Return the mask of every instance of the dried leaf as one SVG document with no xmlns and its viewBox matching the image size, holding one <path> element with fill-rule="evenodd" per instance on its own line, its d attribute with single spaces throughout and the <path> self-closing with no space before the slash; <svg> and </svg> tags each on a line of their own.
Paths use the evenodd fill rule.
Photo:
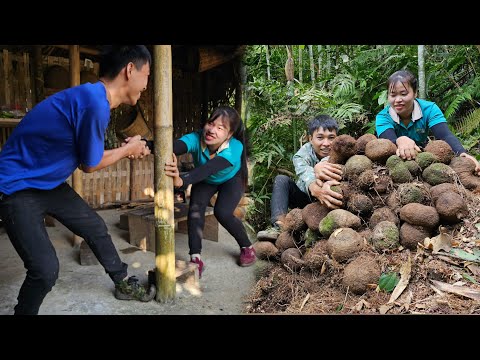
<svg viewBox="0 0 480 360">
<path fill-rule="evenodd" d="M 411 304 L 412 298 L 413 300 L 413 295 L 412 291 L 409 291 L 405 301 L 403 305 L 404 306 L 406 311 L 408 311 Z"/>
<path fill-rule="evenodd" d="M 327 268 L 326 264 L 326 260 L 325 263 L 324 261 L 321 268 L 320 275 L 322 275 L 326 270 L 326 266 Z"/>
<path fill-rule="evenodd" d="M 408 258 L 406 262 L 402 264 L 400 271 L 401 276 L 400 280 L 394 290 L 388 302 L 389 303 L 393 303 L 401 294 L 407 286 L 409 282 L 411 273 L 411 258 L 410 254 L 408 254 Z"/>
<path fill-rule="evenodd" d="M 385 314 L 395 305 L 393 304 L 388 303 L 386 304 L 385 304 L 381 306 L 380 306 L 379 310 L 380 314 Z"/>
<path fill-rule="evenodd" d="M 300 309 L 300 311 L 302 310 L 306 303 L 309 299 L 310 297 L 310 293 L 307 293 L 307 294 L 303 301 L 302 302 Z"/>
<path fill-rule="evenodd" d="M 457 286 L 435 280 L 430 280 L 436 287 L 443 291 L 449 292 L 458 295 L 470 298 L 475 300 L 480 301 L 480 291 L 461 286 Z"/>
<path fill-rule="evenodd" d="M 475 276 L 480 276 L 480 267 L 474 264 L 470 264 L 466 266 Z"/>
<path fill-rule="evenodd" d="M 443 250 L 447 252 L 449 252 L 451 248 L 452 240 L 452 236 L 448 234 L 444 233 L 440 233 L 439 235 L 432 238 L 425 238 L 424 242 L 424 246 L 429 249 L 433 250 L 434 252 L 438 252 L 439 250 Z"/>
<path fill-rule="evenodd" d="M 441 296 L 444 296 L 445 294 L 434 286 L 432 285 L 429 286 L 435 291 L 435 292 Z"/>
<path fill-rule="evenodd" d="M 361 311 L 364 305 L 364 304 L 361 299 L 355 306 L 356 307 L 354 307 L 356 311 Z"/>
<path fill-rule="evenodd" d="M 453 265 L 459 266 L 459 263 L 446 256 L 438 255 L 438 259 L 440 259 Z"/>
<path fill-rule="evenodd" d="M 371 304 L 363 299 L 360 301 L 362 301 L 364 305 L 367 309 L 371 308 Z"/>
</svg>

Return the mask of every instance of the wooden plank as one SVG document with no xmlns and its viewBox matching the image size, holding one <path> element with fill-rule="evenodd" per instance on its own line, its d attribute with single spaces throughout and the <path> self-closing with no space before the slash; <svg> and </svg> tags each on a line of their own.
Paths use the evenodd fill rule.
<svg viewBox="0 0 480 360">
<path fill-rule="evenodd" d="M 6 118 L 0 118 L 0 127 L 16 127 L 22 119 Z"/>
<path fill-rule="evenodd" d="M 138 247 L 145 251 L 155 251 L 155 227 L 154 204 L 149 204 L 145 207 L 140 209 L 136 209 L 126 213 L 129 233 L 130 244 Z M 208 206 L 205 212 L 205 223 L 203 235 L 204 239 L 217 242 L 219 241 L 218 233 L 219 225 L 217 220 L 214 215 L 214 209 Z M 174 203 L 174 222 L 177 227 L 176 232 L 188 234 L 187 224 L 188 210 L 188 204 L 182 203 Z"/>
<path fill-rule="evenodd" d="M 147 229 L 145 221 L 144 222 L 143 217 L 152 213 L 153 213 L 153 203 L 152 206 L 147 208 L 137 209 L 129 212 L 128 215 L 129 240 L 129 243 L 142 249 L 143 250 L 147 249 Z"/>
</svg>

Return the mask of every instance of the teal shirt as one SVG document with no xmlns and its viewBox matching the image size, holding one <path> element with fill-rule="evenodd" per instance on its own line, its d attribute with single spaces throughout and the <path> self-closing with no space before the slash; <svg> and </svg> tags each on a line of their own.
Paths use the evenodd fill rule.
<svg viewBox="0 0 480 360">
<path fill-rule="evenodd" d="M 216 156 L 220 156 L 229 161 L 233 165 L 229 167 L 209 176 L 204 180 L 206 183 L 219 185 L 233 178 L 241 168 L 241 156 L 243 149 L 243 144 L 237 139 L 232 137 L 231 139 L 220 146 L 216 153 Z M 193 160 L 195 167 L 198 167 L 207 163 L 210 159 L 210 152 L 208 148 L 202 140 L 203 129 L 199 131 L 184 135 L 179 140 L 183 141 L 187 147 L 187 152 L 192 154 Z"/>
<path fill-rule="evenodd" d="M 376 117 L 376 130 L 377 136 L 379 136 L 388 129 L 394 129 L 397 137 L 406 136 L 415 141 L 416 145 L 423 146 L 428 142 L 428 130 L 435 125 L 443 122 L 447 122 L 441 110 L 435 103 L 417 98 L 413 113 L 418 116 L 412 116 L 412 120 L 407 127 L 399 120 L 398 115 L 392 116 L 394 112 L 390 105 L 384 108 Z"/>
</svg>

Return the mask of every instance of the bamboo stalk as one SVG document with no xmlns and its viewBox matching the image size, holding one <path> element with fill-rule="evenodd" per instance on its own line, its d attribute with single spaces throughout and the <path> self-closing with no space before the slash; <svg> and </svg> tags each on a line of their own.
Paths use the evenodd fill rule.
<svg viewBox="0 0 480 360">
<path fill-rule="evenodd" d="M 154 61 L 155 67 L 153 72 L 154 76 L 154 147 L 155 151 L 154 158 L 155 223 L 156 283 L 157 288 L 156 301 L 165 303 L 174 301 L 176 293 L 175 254 L 174 232 L 175 228 L 174 221 L 174 204 L 173 179 L 164 174 L 165 162 L 172 159 L 173 147 L 172 141 L 173 133 L 173 107 L 172 84 L 172 61 L 170 45 L 154 45 Z"/>
<path fill-rule="evenodd" d="M 76 86 L 80 84 L 80 49 L 79 45 L 69 45 L 70 71 L 70 87 Z M 83 198 L 83 189 L 82 170 L 76 169 L 72 176 L 72 186 L 75 191 Z M 73 246 L 80 245 L 83 239 L 73 233 Z"/>
</svg>

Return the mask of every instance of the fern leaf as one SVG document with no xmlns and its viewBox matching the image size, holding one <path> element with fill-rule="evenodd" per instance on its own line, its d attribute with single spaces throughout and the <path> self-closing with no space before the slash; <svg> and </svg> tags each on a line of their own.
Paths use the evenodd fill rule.
<svg viewBox="0 0 480 360">
<path fill-rule="evenodd" d="M 476 129 L 480 126 L 480 108 L 477 108 L 469 113 L 463 118 L 454 125 L 454 128 L 456 132 L 465 136 L 470 134 Z"/>
<path fill-rule="evenodd" d="M 462 103 L 467 100 L 467 97 L 464 95 L 466 94 L 461 93 L 456 96 L 445 111 L 445 113 L 444 114 L 446 119 L 449 119 L 451 115 L 455 113 L 459 108 Z"/>
</svg>

